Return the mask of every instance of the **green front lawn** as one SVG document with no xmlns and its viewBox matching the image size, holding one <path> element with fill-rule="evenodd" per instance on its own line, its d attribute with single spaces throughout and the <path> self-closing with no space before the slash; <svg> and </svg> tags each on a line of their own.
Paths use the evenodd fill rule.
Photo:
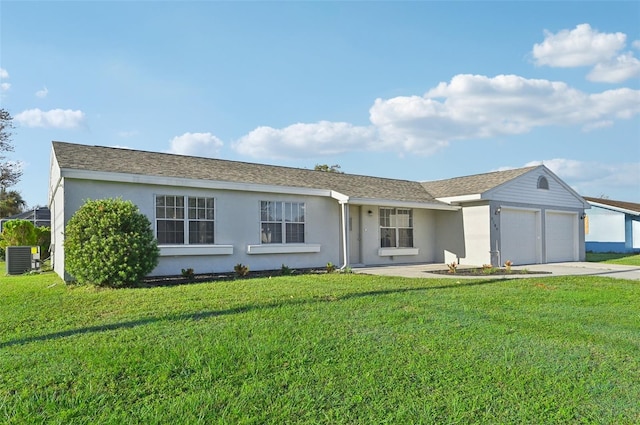
<svg viewBox="0 0 640 425">
<path fill-rule="evenodd" d="M 633 266 L 640 266 L 640 254 L 609 253 L 591 253 L 587 252 L 586 255 L 586 260 L 589 262 L 600 262 L 612 264 L 628 265 Z"/>
<path fill-rule="evenodd" d="M 633 424 L 640 422 L 640 283 L 599 277 L 554 277 L 508 280 L 408 279 L 346 274 L 291 276 L 140 289 L 103 290 L 90 287 L 66 287 L 57 276 L 49 273 L 39 276 L 0 277 L 0 422 L 12 424 L 37 423 L 117 424 L 194 423 L 324 423 L 328 424 L 481 423 L 600 423 Z"/>
</svg>

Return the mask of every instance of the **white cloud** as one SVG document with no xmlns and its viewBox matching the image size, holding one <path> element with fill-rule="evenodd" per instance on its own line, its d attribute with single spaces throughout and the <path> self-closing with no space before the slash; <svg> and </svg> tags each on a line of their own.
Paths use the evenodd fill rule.
<svg viewBox="0 0 640 425">
<path fill-rule="evenodd" d="M 555 34 L 545 31 L 545 38 L 542 43 L 533 45 L 533 55 L 537 65 L 546 65 L 554 67 L 569 67 L 588 66 L 611 60 L 625 45 L 626 35 L 622 33 L 602 33 L 592 29 L 590 25 L 585 23 L 577 26 L 572 30 L 562 30 Z"/>
<path fill-rule="evenodd" d="M 323 155 L 336 154 L 356 150 L 364 150 L 374 146 L 377 138 L 376 129 L 371 127 L 361 127 L 342 122 L 335 122 L 322 121 L 315 123 L 298 123 L 282 129 L 277 129 L 270 127 L 259 127 L 235 142 L 233 146 L 239 153 L 259 157 L 282 158 L 301 158 L 316 155 Z"/>
<path fill-rule="evenodd" d="M 11 84 L 7 82 L 0 82 L 0 92 L 4 92 L 8 91 L 11 87 Z M 0 69 L 0 79 L 5 79 L 9 78 L 9 74 L 5 69 L 1 68 Z"/>
<path fill-rule="evenodd" d="M 59 128 L 64 129 L 68 129 L 80 127 L 85 122 L 85 113 L 79 110 L 69 110 L 55 109 L 47 111 L 43 111 L 37 108 L 24 111 L 19 113 L 14 117 L 15 121 L 24 126 L 29 127 Z"/>
<path fill-rule="evenodd" d="M 215 157 L 219 154 L 219 149 L 223 146 L 223 142 L 215 136 L 210 133 L 184 133 L 183 135 L 177 136 L 170 140 L 170 148 L 169 152 L 174 154 L 198 156 L 209 157 Z"/>
<path fill-rule="evenodd" d="M 378 127 L 385 145 L 399 147 L 406 151 L 429 154 L 447 145 L 452 140 L 484 138 L 525 133 L 537 127 L 560 125 L 593 125 L 610 121 L 614 118 L 627 118 L 640 113 L 640 91 L 628 89 L 611 90 L 596 94 L 587 94 L 572 88 L 563 83 L 544 80 L 534 80 L 512 75 L 501 75 L 493 78 L 476 75 L 457 75 L 448 83 L 442 83 L 422 96 L 398 97 L 386 100 L 377 99 L 370 110 L 371 122 Z"/>
<path fill-rule="evenodd" d="M 545 40 L 540 44 L 535 44 L 532 52 L 536 65 L 545 65 L 553 67 L 572 67 L 589 66 L 593 67 L 587 76 L 588 80 L 596 82 L 619 83 L 635 77 L 640 76 L 640 62 L 631 51 L 621 53 L 626 41 L 626 33 L 601 33 L 591 28 L 590 24 L 582 24 L 571 30 L 563 30 L 555 34 L 545 31 Z M 640 41 L 636 40 L 632 43 L 632 47 L 640 50 Z"/>
<path fill-rule="evenodd" d="M 45 98 L 48 94 L 48 90 L 45 86 L 43 89 L 36 91 L 35 95 L 39 98 Z"/>
<path fill-rule="evenodd" d="M 239 139 L 232 146 L 239 153 L 259 158 L 303 158 L 312 155 L 329 155 L 353 151 L 376 150 L 415 154 L 430 155 L 448 146 L 451 141 L 478 139 L 526 133 L 536 128 L 551 126 L 581 126 L 586 131 L 611 126 L 617 119 L 628 119 L 640 114 L 640 90 L 624 88 L 589 94 L 570 87 L 566 83 L 524 78 L 514 75 L 501 75 L 494 77 L 475 75 L 456 75 L 449 83 L 443 82 L 422 96 L 401 96 L 389 99 L 376 99 L 370 110 L 370 126 L 356 126 L 343 122 L 298 123 L 284 128 L 259 127 Z"/>
<path fill-rule="evenodd" d="M 640 60 L 634 57 L 633 52 L 627 52 L 627 53 L 620 55 L 612 61 L 597 63 L 587 76 L 588 80 L 597 82 L 618 83 L 622 82 L 640 75 Z"/>
</svg>

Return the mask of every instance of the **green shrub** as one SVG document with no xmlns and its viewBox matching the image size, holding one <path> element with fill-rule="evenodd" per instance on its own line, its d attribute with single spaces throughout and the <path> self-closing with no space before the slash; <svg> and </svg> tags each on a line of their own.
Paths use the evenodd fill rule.
<svg viewBox="0 0 640 425">
<path fill-rule="evenodd" d="M 117 199 L 87 200 L 83 206 L 75 212 L 66 226 L 64 246 L 66 271 L 71 274 L 78 283 L 83 284 L 89 283 L 101 286 L 120 287 L 136 283 L 155 268 L 158 263 L 159 251 L 149 220 L 131 201 L 125 201 Z"/>
<path fill-rule="evenodd" d="M 336 271 L 336 267 L 332 262 L 328 262 L 326 266 L 326 272 L 328 273 L 332 273 Z"/>
<path fill-rule="evenodd" d="M 234 270 L 237 276 L 240 277 L 244 277 L 248 275 L 249 271 L 249 267 L 240 263 L 239 263 L 234 266 Z"/>
<path fill-rule="evenodd" d="M 296 272 L 294 271 L 296 270 L 292 269 L 284 264 L 282 264 L 281 269 L 281 275 L 286 276 L 292 275 Z"/>
<path fill-rule="evenodd" d="M 193 268 L 189 268 L 185 269 L 183 268 L 181 271 L 183 277 L 184 277 L 190 280 L 194 280 L 195 276 L 195 273 Z"/>
</svg>

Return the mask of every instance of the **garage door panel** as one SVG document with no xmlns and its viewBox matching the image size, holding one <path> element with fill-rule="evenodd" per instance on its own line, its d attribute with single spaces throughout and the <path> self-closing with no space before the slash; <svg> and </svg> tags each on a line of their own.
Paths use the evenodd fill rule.
<svg viewBox="0 0 640 425">
<path fill-rule="evenodd" d="M 503 208 L 501 212 L 501 260 L 503 263 L 508 260 L 512 261 L 514 265 L 525 264 L 534 264 L 539 262 L 540 254 L 540 235 L 539 212 L 534 210 L 525 210 L 507 209 Z"/>
<path fill-rule="evenodd" d="M 554 262 L 577 261 L 577 245 L 578 241 L 577 214 L 573 213 L 555 212 L 547 212 L 545 218 L 545 236 L 546 262 Z"/>
</svg>

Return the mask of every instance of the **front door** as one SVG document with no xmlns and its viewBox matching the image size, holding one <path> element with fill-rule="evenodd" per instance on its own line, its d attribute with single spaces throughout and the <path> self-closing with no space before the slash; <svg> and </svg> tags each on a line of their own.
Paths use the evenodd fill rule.
<svg viewBox="0 0 640 425">
<path fill-rule="evenodd" d="M 360 221 L 361 207 L 359 206 L 349 205 L 349 248 L 350 264 L 361 264 L 361 244 Z"/>
</svg>

